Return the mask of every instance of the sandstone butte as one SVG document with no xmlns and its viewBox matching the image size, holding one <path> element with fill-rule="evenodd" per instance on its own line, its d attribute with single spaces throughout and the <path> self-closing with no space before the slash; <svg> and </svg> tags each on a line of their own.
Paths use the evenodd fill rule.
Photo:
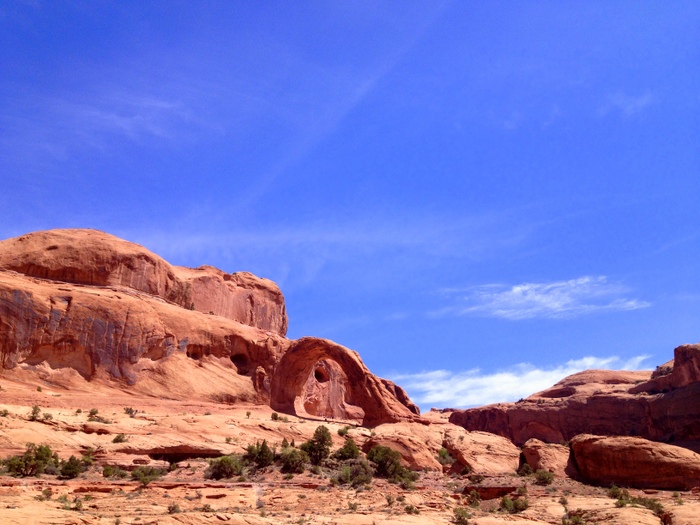
<svg viewBox="0 0 700 525">
<path fill-rule="evenodd" d="M 700 346 L 677 347 L 673 360 L 652 372 L 587 371 L 570 376 L 551 388 L 523 400 L 467 410 L 434 410 L 422 415 L 401 387 L 371 374 L 355 351 L 320 338 L 286 339 L 287 319 L 283 295 L 275 283 L 245 272 L 227 273 L 207 265 L 194 269 L 174 266 L 141 246 L 96 230 L 40 231 L 0 242 L 0 458 L 23 453 L 26 442 L 47 444 L 63 458 L 91 454 L 95 464 L 73 481 L 54 477 L 14 478 L 0 474 L 0 524 L 32 523 L 301 524 L 389 525 L 456 522 L 455 509 L 470 514 L 469 525 L 532 524 L 699 525 L 700 457 L 696 453 L 700 439 L 697 393 L 700 383 Z M 278 467 L 248 472 L 245 479 L 210 480 L 206 474 L 209 459 L 245 451 L 248 445 L 265 440 L 279 448 L 283 438 L 298 444 L 311 438 L 320 423 L 330 428 L 335 450 L 350 436 L 365 453 L 379 444 L 397 451 L 406 467 L 422 472 L 413 490 L 376 478 L 367 491 L 333 483 L 333 461 L 317 472 L 308 470 L 289 479 Z M 160 467 L 177 466 L 142 490 L 136 482 L 102 477 L 103 466 L 133 471 L 138 466 Z M 513 515 L 498 510 L 502 496 L 530 502 L 527 510 Z M 515 474 L 525 465 L 555 474 L 551 485 L 539 484 L 534 477 Z M 621 506 L 608 496 L 607 487 L 614 483 L 628 488 L 633 501 Z M 40 407 L 41 417 L 31 417 L 32 407 Z M 644 506 L 644 501 L 655 501 L 662 507 Z"/>
</svg>

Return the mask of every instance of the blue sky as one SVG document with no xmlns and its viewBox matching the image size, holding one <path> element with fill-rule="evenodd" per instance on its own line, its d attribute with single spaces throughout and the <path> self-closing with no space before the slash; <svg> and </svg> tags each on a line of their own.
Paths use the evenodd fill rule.
<svg viewBox="0 0 700 525">
<path fill-rule="evenodd" d="M 94 227 L 142 244 L 177 265 L 211 264 L 228 271 L 248 270 L 278 282 L 287 298 L 291 338 L 312 335 L 330 338 L 358 351 L 373 372 L 399 381 L 422 407 L 468 406 L 523 397 L 585 367 L 651 368 L 671 358 L 675 345 L 698 341 L 700 310 L 700 158 L 698 145 L 700 97 L 700 6 L 695 2 L 261 2 L 1 1 L 0 11 L 0 238 L 56 227 Z"/>
</svg>

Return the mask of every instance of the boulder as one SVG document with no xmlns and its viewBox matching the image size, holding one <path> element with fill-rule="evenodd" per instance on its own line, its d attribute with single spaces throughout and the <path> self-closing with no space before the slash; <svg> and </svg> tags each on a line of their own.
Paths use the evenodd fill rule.
<svg viewBox="0 0 700 525">
<path fill-rule="evenodd" d="M 497 435 L 484 432 L 466 432 L 462 429 L 450 424 L 444 431 L 443 445 L 450 454 L 454 458 L 462 465 L 468 468 L 471 473 L 489 476 L 516 474 L 519 462 L 520 450 L 516 447 L 509 440 Z"/>
<path fill-rule="evenodd" d="M 586 482 L 604 485 L 614 484 L 625 487 L 670 490 L 688 490 L 700 485 L 700 455 L 681 447 L 650 441 L 642 438 L 621 436 L 615 437 L 598 436 L 587 434 L 574 437 L 571 441 L 571 460 L 568 470 L 570 475 L 577 475 Z"/>
<path fill-rule="evenodd" d="M 544 470 L 551 472 L 560 477 L 565 475 L 565 471 L 569 458 L 569 448 L 565 446 L 557 444 L 545 443 L 537 439 L 531 438 L 522 446 L 522 454 L 525 461 L 533 471 Z"/>
<path fill-rule="evenodd" d="M 431 470 L 442 471 L 442 465 L 437 461 L 439 451 L 442 447 L 442 436 L 440 430 L 430 425 L 424 425 L 417 423 L 395 423 L 381 425 L 374 428 L 372 437 L 363 444 L 362 448 L 365 453 L 379 445 L 388 447 L 400 453 L 404 464 L 414 470 Z"/>
</svg>

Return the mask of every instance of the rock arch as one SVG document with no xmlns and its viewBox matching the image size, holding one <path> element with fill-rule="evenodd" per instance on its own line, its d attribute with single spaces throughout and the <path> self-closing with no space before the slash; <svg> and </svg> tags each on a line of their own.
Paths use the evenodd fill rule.
<svg viewBox="0 0 700 525">
<path fill-rule="evenodd" d="M 394 392 L 386 386 L 387 382 L 372 375 L 356 353 L 329 340 L 307 337 L 295 341 L 276 365 L 272 376 L 270 392 L 271 397 L 270 404 L 274 410 L 300 416 L 310 415 L 304 407 L 304 391 L 310 376 L 319 374 L 322 380 L 325 368 L 316 366 L 323 361 L 332 362 L 339 367 L 346 378 L 343 405 L 343 410 L 349 415 L 357 414 L 365 426 L 373 426 L 384 423 L 412 419 L 418 415 L 417 407 L 405 405 Z"/>
</svg>

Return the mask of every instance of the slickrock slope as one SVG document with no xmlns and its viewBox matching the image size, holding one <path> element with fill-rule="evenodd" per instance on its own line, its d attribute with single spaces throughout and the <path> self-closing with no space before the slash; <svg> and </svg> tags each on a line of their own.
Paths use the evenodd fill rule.
<svg viewBox="0 0 700 525">
<path fill-rule="evenodd" d="M 568 440 L 579 434 L 633 436 L 680 445 L 696 450 L 700 448 L 700 382 L 700 345 L 685 345 L 675 349 L 674 361 L 658 369 L 656 373 L 592 370 L 586 371 L 567 377 L 552 387 L 516 403 L 501 403 L 473 409 L 453 411 L 450 421 L 469 430 L 478 430 L 495 433 L 510 439 L 517 445 L 523 445 L 530 437 L 551 443 L 557 443 Z"/>
<path fill-rule="evenodd" d="M 571 441 L 571 456 L 570 469 L 578 472 L 585 481 L 608 486 L 614 484 L 626 487 L 677 490 L 689 490 L 700 485 L 700 455 L 683 448 L 632 437 L 605 437 L 589 435 L 579 435 Z"/>
<path fill-rule="evenodd" d="M 350 419 L 370 425 L 415 418 L 419 412 L 402 389 L 371 374 L 355 352 L 327 340 L 307 338 L 297 341 L 286 340 L 287 319 L 283 296 L 275 284 L 247 273 L 228 274 L 212 267 L 192 269 L 173 266 L 141 246 L 95 230 L 54 230 L 34 233 L 0 242 L 0 368 L 13 371 L 31 369 L 41 372 L 46 380 L 67 381 L 72 370 L 88 380 L 117 381 L 156 395 L 179 398 L 195 396 L 230 403 L 240 401 L 264 403 L 291 414 Z"/>
</svg>

